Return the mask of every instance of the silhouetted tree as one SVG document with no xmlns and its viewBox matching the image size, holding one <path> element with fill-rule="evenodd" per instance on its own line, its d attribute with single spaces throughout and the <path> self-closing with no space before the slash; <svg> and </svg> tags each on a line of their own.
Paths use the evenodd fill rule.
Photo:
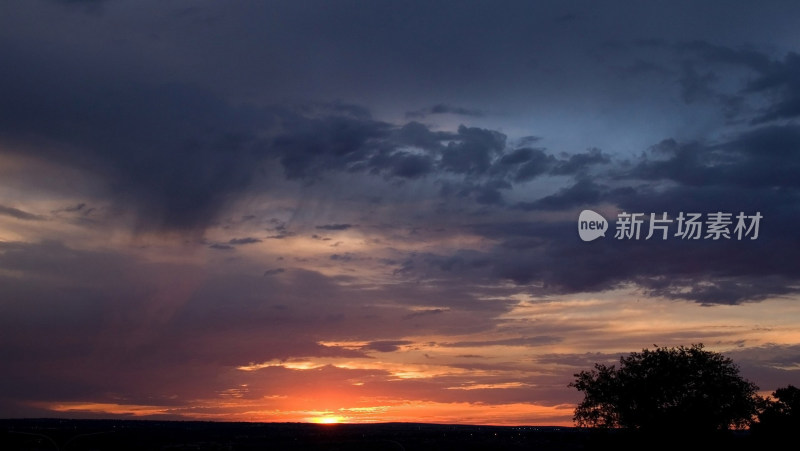
<svg viewBox="0 0 800 451">
<path fill-rule="evenodd" d="M 772 398 L 767 398 L 764 402 L 761 410 L 758 416 L 759 423 L 753 427 L 756 432 L 773 434 L 778 433 L 795 433 L 800 427 L 800 389 L 790 384 L 789 386 L 777 389 L 772 395 Z"/>
<path fill-rule="evenodd" d="M 576 380 L 569 385 L 584 393 L 585 397 L 575 410 L 574 420 L 580 426 L 603 427 L 620 427 L 648 431 L 674 429 L 708 432 L 733 427 L 739 428 L 749 425 L 756 414 L 759 399 L 756 385 L 740 376 L 738 366 L 721 354 L 705 350 L 701 343 L 688 347 L 645 349 L 620 358 L 619 367 L 596 364 L 594 369 L 575 374 Z"/>
</svg>

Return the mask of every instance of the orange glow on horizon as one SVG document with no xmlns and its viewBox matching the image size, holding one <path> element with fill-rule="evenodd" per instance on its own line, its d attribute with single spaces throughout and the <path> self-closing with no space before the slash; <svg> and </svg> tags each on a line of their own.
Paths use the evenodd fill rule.
<svg viewBox="0 0 800 451">
<path fill-rule="evenodd" d="M 296 410 L 289 407 L 270 409 L 260 403 L 252 403 L 245 401 L 220 403 L 208 400 L 199 404 L 176 407 L 89 402 L 30 403 L 36 407 L 68 415 L 100 414 L 112 417 L 131 417 L 183 420 L 264 422 L 299 422 L 325 425 L 367 423 L 412 422 L 439 424 L 503 425 L 508 426 L 573 426 L 571 418 L 574 405 L 545 406 L 525 403 L 487 405 L 463 402 L 450 402 L 386 400 L 386 404 L 378 406 L 342 407 L 323 410 Z"/>
</svg>

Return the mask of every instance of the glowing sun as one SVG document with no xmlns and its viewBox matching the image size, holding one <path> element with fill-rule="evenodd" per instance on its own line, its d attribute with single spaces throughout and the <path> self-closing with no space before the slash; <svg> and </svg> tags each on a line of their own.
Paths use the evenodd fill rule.
<svg viewBox="0 0 800 451">
<path fill-rule="evenodd" d="M 313 419 L 314 424 L 315 423 L 322 424 L 337 424 L 342 422 L 344 418 L 339 416 L 324 416 L 322 417 L 317 417 Z"/>
</svg>

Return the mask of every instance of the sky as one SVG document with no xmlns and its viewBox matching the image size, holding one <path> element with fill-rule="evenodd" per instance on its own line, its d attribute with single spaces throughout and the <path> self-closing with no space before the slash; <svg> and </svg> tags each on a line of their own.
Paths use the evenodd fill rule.
<svg viewBox="0 0 800 451">
<path fill-rule="evenodd" d="M 237 421 L 376 422 L 569 425 L 581 394 L 568 386 L 576 373 L 647 347 L 701 344 L 732 359 L 764 394 L 800 380 L 800 52 L 800 5 L 794 2 L 397 1 L 11 0 L 0 3 L 0 369 L 0 417 L 132 418 Z M 589 242 L 580 238 L 578 218 L 585 209 L 603 216 L 606 228 Z M 636 220 L 642 234 L 627 233 L 625 218 Z M 693 213 L 700 234 L 685 233 Z"/>
</svg>

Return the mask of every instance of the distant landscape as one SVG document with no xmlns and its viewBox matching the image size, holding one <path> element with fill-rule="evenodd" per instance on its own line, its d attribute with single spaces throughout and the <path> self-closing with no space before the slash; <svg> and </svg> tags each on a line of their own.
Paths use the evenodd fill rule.
<svg viewBox="0 0 800 451">
<path fill-rule="evenodd" d="M 302 423 L 245 423 L 108 420 L 17 419 L 13 420 L 0 420 L 0 448 L 7 450 L 31 451 L 36 450 L 161 450 L 178 451 L 235 450 L 528 450 L 570 450 L 595 449 L 602 444 L 635 448 L 641 441 L 653 439 L 627 435 L 621 431 L 602 431 L 556 426 L 482 426 L 409 423 L 350 424 L 323 425 Z M 761 442 L 754 439 L 748 431 L 727 433 L 706 439 L 717 445 L 725 445 L 727 449 L 757 449 Z M 676 434 L 672 437 L 661 437 L 658 443 L 669 443 L 669 440 L 685 442 L 696 438 Z"/>
</svg>

